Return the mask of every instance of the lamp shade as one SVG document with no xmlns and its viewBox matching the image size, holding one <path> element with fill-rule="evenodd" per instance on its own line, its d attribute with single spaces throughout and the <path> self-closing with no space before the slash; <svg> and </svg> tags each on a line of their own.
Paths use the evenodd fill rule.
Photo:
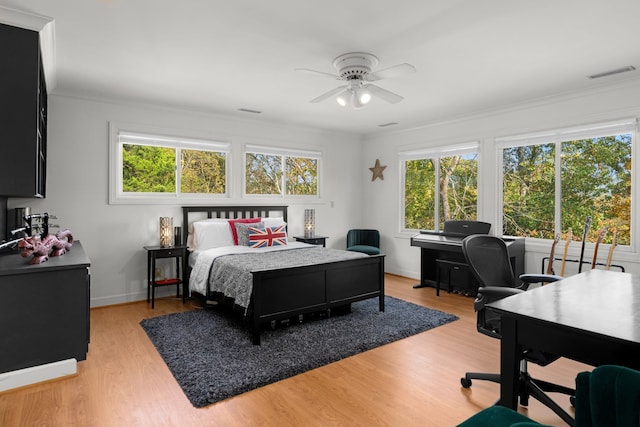
<svg viewBox="0 0 640 427">
<path fill-rule="evenodd" d="M 356 89 L 354 93 L 352 105 L 354 109 L 360 109 L 364 107 L 369 101 L 371 97 L 369 93 L 366 89 L 358 88 L 360 89 Z"/>
<path fill-rule="evenodd" d="M 315 236 L 315 209 L 304 209 L 304 237 L 309 238 Z"/>
<path fill-rule="evenodd" d="M 173 221 L 173 217 L 160 217 L 160 247 L 170 247 L 174 245 L 173 239 L 174 239 Z"/>
<path fill-rule="evenodd" d="M 351 107 L 355 109 L 360 109 L 370 102 L 372 96 L 371 92 L 367 87 L 367 85 L 363 85 L 361 81 L 353 80 L 346 89 L 339 93 L 335 101 L 342 107 L 346 108 Z"/>
<path fill-rule="evenodd" d="M 372 96 L 370 91 L 364 86 L 365 87 L 360 87 L 356 92 L 356 96 L 357 98 L 359 103 L 364 106 L 364 105 L 368 104 L 371 99 Z"/>
<path fill-rule="evenodd" d="M 346 89 L 337 96 L 336 101 L 341 107 L 349 107 L 351 103 L 352 93 L 350 89 Z"/>
</svg>

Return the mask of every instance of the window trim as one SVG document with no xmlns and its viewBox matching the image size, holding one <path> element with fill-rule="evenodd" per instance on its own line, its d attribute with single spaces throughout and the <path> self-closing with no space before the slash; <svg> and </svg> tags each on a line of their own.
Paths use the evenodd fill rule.
<svg viewBox="0 0 640 427">
<path fill-rule="evenodd" d="M 242 152 L 242 197 L 250 199 L 274 199 L 279 200 L 288 199 L 295 200 L 318 201 L 321 199 L 322 167 L 323 152 L 314 150 L 297 149 L 251 144 L 244 144 Z M 255 153 L 267 155 L 272 155 L 284 157 L 297 157 L 315 159 L 317 160 L 317 193 L 314 195 L 290 195 L 286 194 L 286 184 L 285 179 L 286 175 L 283 170 L 282 194 L 248 194 L 246 191 L 246 157 L 247 153 Z"/>
<path fill-rule="evenodd" d="M 575 126 L 538 132 L 500 137 L 495 138 L 496 150 L 501 150 L 506 147 L 514 147 L 556 142 L 561 142 L 576 139 L 582 139 L 599 137 L 622 133 L 636 133 L 637 123 L 637 118 L 626 118 L 621 120 L 601 122 L 579 126 Z"/>
<path fill-rule="evenodd" d="M 171 204 L 179 205 L 187 203 L 195 203 L 210 202 L 212 198 L 219 199 L 228 199 L 230 192 L 231 160 L 232 150 L 231 143 L 224 141 L 211 139 L 207 136 L 193 133 L 189 136 L 185 131 L 133 124 L 109 122 L 109 204 Z M 226 158 L 225 167 L 225 194 L 203 194 L 174 192 L 170 193 L 131 193 L 122 191 L 122 145 L 125 143 L 176 148 L 176 168 L 179 164 L 179 149 L 207 150 L 225 153 Z M 180 188 L 180 176 L 176 169 L 176 190 Z M 144 140 L 144 144 L 139 143 Z"/>
</svg>

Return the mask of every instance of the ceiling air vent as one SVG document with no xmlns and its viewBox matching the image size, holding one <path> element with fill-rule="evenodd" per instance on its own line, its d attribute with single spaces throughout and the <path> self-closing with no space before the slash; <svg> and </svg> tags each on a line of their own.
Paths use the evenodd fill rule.
<svg viewBox="0 0 640 427">
<path fill-rule="evenodd" d="M 243 112 L 257 114 L 261 114 L 262 112 L 263 111 L 253 110 L 254 109 L 239 108 L 238 111 Z"/>
<path fill-rule="evenodd" d="M 396 122 L 389 122 L 387 123 L 377 125 L 380 127 L 386 127 L 395 125 L 399 124 Z"/>
<path fill-rule="evenodd" d="M 625 67 L 624 67 L 596 74 L 588 76 L 589 79 L 596 79 L 609 76 L 626 72 L 632 71 L 636 69 L 634 66 L 627 66 Z"/>
</svg>

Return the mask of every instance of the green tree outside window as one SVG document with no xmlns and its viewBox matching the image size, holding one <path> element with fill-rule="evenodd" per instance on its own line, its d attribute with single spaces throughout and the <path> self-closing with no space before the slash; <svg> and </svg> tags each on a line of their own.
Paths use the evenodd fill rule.
<svg viewBox="0 0 640 427">
<path fill-rule="evenodd" d="M 267 154 L 251 152 L 247 152 L 245 158 L 245 194 L 263 195 L 318 196 L 318 159 L 274 154 Z"/>
<path fill-rule="evenodd" d="M 126 193 L 176 193 L 176 155 L 180 152 L 180 193 L 215 194 L 224 194 L 226 190 L 226 153 L 216 151 L 183 149 L 151 145 L 122 144 L 122 191 Z"/>
<path fill-rule="evenodd" d="M 122 147 L 122 190 L 126 192 L 149 193 L 174 193 L 176 186 L 175 166 L 176 150 L 168 147 L 152 146 L 129 144 L 123 144 Z"/>
<path fill-rule="evenodd" d="M 436 222 L 442 230 L 445 221 L 452 220 L 475 220 L 477 216 L 477 154 L 466 154 L 453 156 L 429 158 L 405 161 L 405 185 L 404 192 L 405 214 L 405 229 L 435 229 Z M 439 206 L 438 214 L 436 218 L 436 202 Z"/>
<path fill-rule="evenodd" d="M 181 193 L 187 193 L 210 194 L 224 194 L 226 191 L 226 157 L 225 153 L 210 151 L 181 149 Z"/>
<path fill-rule="evenodd" d="M 609 231 L 602 242 L 611 243 L 613 229 L 617 229 L 617 240 L 619 245 L 630 245 L 631 203 L 631 168 L 632 134 L 620 134 L 608 136 L 573 140 L 556 143 L 507 148 L 503 150 L 503 234 L 553 239 L 556 233 L 566 233 L 570 227 L 576 233 L 583 229 L 587 217 L 592 216 L 591 228 L 586 240 L 594 243 L 600 229 L 605 228 Z M 557 148 L 561 150 L 560 179 L 560 194 L 556 194 L 554 177 L 558 166 L 555 161 Z M 555 204 L 560 200 L 560 230 L 555 229 Z"/>
</svg>

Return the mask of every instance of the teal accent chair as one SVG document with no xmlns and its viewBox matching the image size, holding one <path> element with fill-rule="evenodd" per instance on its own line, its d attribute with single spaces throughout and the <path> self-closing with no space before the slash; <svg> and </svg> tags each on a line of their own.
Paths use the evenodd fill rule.
<svg viewBox="0 0 640 427">
<path fill-rule="evenodd" d="M 581 372 L 576 379 L 575 412 L 575 422 L 574 427 L 640 427 L 640 371 L 618 366 L 604 365 L 596 368 L 591 372 Z M 538 427 L 543 425 L 536 422 L 517 412 L 502 406 L 492 406 L 480 412 L 458 425 L 458 427 Z"/>
<path fill-rule="evenodd" d="M 347 250 L 352 251 L 361 252 L 370 255 L 375 255 L 380 254 L 380 235 L 378 230 L 370 229 L 350 229 L 347 234 Z"/>
</svg>

